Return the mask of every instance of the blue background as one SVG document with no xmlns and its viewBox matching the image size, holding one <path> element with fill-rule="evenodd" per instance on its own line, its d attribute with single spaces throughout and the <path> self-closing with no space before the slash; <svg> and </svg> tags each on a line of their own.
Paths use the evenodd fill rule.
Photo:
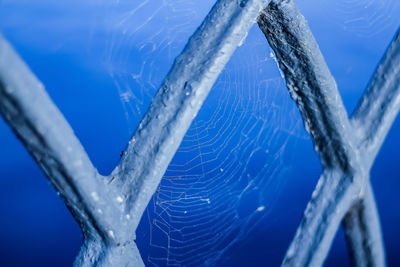
<svg viewBox="0 0 400 267">
<path fill-rule="evenodd" d="M 173 227 L 186 222 L 175 222 L 172 212 L 165 218 L 162 212 L 164 206 L 158 200 L 167 200 L 162 187 L 149 205 L 137 232 L 139 248 L 146 263 L 162 266 L 176 262 L 182 265 L 198 265 L 202 262 L 201 253 L 212 259 L 209 264 L 221 266 L 278 266 L 292 238 L 321 171 L 320 165 L 296 108 L 289 97 L 267 44 L 258 28 L 254 26 L 245 42 L 235 54 L 220 78 L 188 133 L 162 184 L 166 187 L 177 178 L 186 177 L 181 184 L 167 191 L 174 199 L 174 193 L 189 190 L 191 195 L 206 197 L 212 201 L 211 206 L 196 208 L 184 200 L 178 200 L 174 211 L 177 217 L 190 213 L 208 214 L 211 218 L 217 216 L 227 226 L 221 243 L 214 247 L 215 237 L 205 237 L 197 251 L 190 249 L 190 238 L 183 235 L 211 228 L 208 224 L 183 227 L 179 230 L 186 247 L 168 245 L 165 233 L 154 230 L 155 220 L 166 219 Z M 47 88 L 50 95 L 70 123 L 95 165 L 102 174 L 108 174 L 118 161 L 120 155 L 158 86 L 190 35 L 200 23 L 212 5 L 214 1 L 171 1 L 167 4 L 157 0 L 143 1 L 6 1 L 0 2 L 0 29 Z M 79 227 L 38 168 L 4 122 L 0 120 L 0 266 L 70 266 L 79 251 L 81 240 Z M 400 23 L 400 8 L 397 0 L 312 1 L 297 1 L 313 31 L 330 68 L 337 82 L 346 107 L 351 112 Z M 400 205 L 398 193 L 400 182 L 398 170 L 400 141 L 400 121 L 396 120 L 375 162 L 371 177 L 381 219 L 389 266 L 400 266 L 400 256 L 397 252 L 400 248 Z M 339 230 L 325 266 L 345 266 L 349 264 L 343 233 Z M 195 182 L 193 177 L 200 177 L 202 182 L 213 184 L 205 189 L 189 186 Z M 250 192 L 243 190 L 252 180 L 256 181 Z M 215 141 L 213 149 L 206 145 L 209 140 Z M 193 168 L 181 166 L 189 161 Z M 228 112 L 216 111 L 216 106 Z M 218 174 L 226 169 L 227 175 Z M 212 203 L 224 203 L 217 207 Z M 177 174 L 184 170 L 186 175 Z"/>
</svg>

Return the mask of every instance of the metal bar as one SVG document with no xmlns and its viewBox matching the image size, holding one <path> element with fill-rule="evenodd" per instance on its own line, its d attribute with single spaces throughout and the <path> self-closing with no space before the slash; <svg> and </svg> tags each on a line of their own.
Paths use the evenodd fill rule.
<svg viewBox="0 0 400 267">
<path fill-rule="evenodd" d="M 346 212 L 351 206 L 355 196 L 359 190 L 351 181 L 348 177 L 344 177 L 341 170 L 326 169 L 321 176 L 317 186 L 313 193 L 312 197 L 305 210 L 304 215 L 293 239 L 283 261 L 282 266 L 322 266 L 341 221 Z"/>
<path fill-rule="evenodd" d="M 137 266 L 143 265 L 135 243 L 131 240 L 142 214 L 184 135 L 200 108 L 213 84 L 236 48 L 243 40 L 262 8 L 267 6 L 269 0 L 219 0 L 202 24 L 190 39 L 182 54 L 178 57 L 129 144 L 120 163 L 107 180 L 99 175 L 67 122 L 48 96 L 43 87 L 5 40 L 0 35 L 0 112 L 48 177 L 80 224 L 86 237 L 84 246 L 75 264 L 84 266 L 94 264 L 106 266 L 133 264 Z M 358 108 L 352 121 L 362 137 L 359 143 L 349 133 L 352 129 L 333 78 L 304 19 L 292 1 L 276 1 L 271 3 L 267 11 L 261 13 L 259 24 L 277 55 L 281 68 L 285 73 L 289 90 L 299 106 L 307 128 L 313 137 L 315 147 L 319 154 L 325 169 L 294 240 L 287 254 L 284 265 L 318 265 L 322 264 L 341 219 L 348 210 L 345 223 L 353 253 L 355 263 L 361 264 L 374 262 L 374 258 L 381 258 L 383 249 L 371 250 L 372 246 L 358 247 L 368 241 L 381 242 L 380 232 L 373 232 L 380 226 L 369 182 L 363 186 L 366 175 L 361 165 L 355 143 L 373 153 L 369 160 L 371 164 L 400 107 L 399 86 L 399 33 L 395 38 Z M 363 187 L 363 198 L 354 203 L 354 199 Z M 131 252 L 128 257 L 125 250 Z"/>
<path fill-rule="evenodd" d="M 218 0 L 202 24 L 190 39 L 181 55 L 177 58 L 127 148 L 120 163 L 107 180 L 98 174 L 64 118 L 48 96 L 40 83 L 3 39 L 0 47 L 1 99 L 0 103 L 2 114 L 46 173 L 80 222 L 85 235 L 85 242 L 75 264 L 79 266 L 144 266 L 134 241 L 135 231 L 142 214 L 184 135 L 201 106 L 213 84 L 238 45 L 243 41 L 250 27 L 254 24 L 259 13 L 268 4 L 270 0 Z"/>
<path fill-rule="evenodd" d="M 96 264 L 106 266 L 113 266 L 108 263 L 121 264 L 132 263 L 136 266 L 144 266 L 132 237 L 126 234 L 127 224 L 117 204 L 116 197 L 107 189 L 105 177 L 99 175 L 70 126 L 48 95 L 43 86 L 9 44 L 0 34 L 0 113 L 37 163 L 42 169 L 51 183 L 59 193 L 65 203 L 75 218 L 79 223 L 84 234 L 85 242 L 75 264 L 84 266 Z M 120 253 L 124 247 L 129 253 Z"/>
<path fill-rule="evenodd" d="M 393 122 L 399 111 L 400 107 L 400 30 L 398 30 L 375 72 L 368 86 L 360 100 L 353 114 L 351 121 L 357 137 L 358 150 L 364 155 L 367 168 L 370 169 L 377 154 Z M 368 184 L 364 197 L 357 202 L 351 209 L 346 216 L 344 220 L 345 231 L 352 261 L 354 266 L 366 266 L 367 264 L 375 266 L 385 266 L 385 255 L 380 226 L 378 218 L 378 214 L 370 185 Z"/>
<path fill-rule="evenodd" d="M 299 106 L 307 129 L 313 137 L 315 147 L 321 159 L 325 170 L 307 208 L 300 226 L 284 260 L 283 265 L 307 265 L 318 266 L 322 264 L 326 256 L 343 215 L 349 209 L 357 195 L 361 190 L 361 185 L 365 179 L 368 183 L 366 172 L 360 163 L 359 156 L 355 148 L 353 138 L 350 132 L 352 130 L 334 80 L 327 66 L 305 19 L 301 14 L 294 1 L 272 1 L 266 10 L 261 13 L 259 20 L 259 26 L 267 38 L 278 59 L 280 67 L 285 74 L 287 85 L 292 96 Z M 372 212 L 368 215 L 375 215 L 375 221 L 379 222 L 377 214 Z M 373 195 L 368 195 L 368 199 L 373 199 Z M 353 181 L 347 182 L 350 177 Z"/>
<path fill-rule="evenodd" d="M 320 157 L 325 168 L 339 167 L 345 172 L 352 172 L 352 163 L 356 157 L 353 145 L 348 141 L 352 139 L 349 132 L 351 128 L 346 111 L 339 94 L 336 83 L 329 70 L 305 19 L 301 14 L 294 1 L 281 1 L 277 0 L 271 2 L 267 9 L 263 10 L 259 18 L 259 25 L 266 37 L 278 60 L 279 66 L 285 75 L 287 86 L 292 97 L 296 102 L 302 115 L 306 129 L 312 135 L 315 148 Z"/>
<path fill-rule="evenodd" d="M 390 128 L 400 109 L 400 28 L 399 28 L 375 72 L 365 92 L 361 98 L 353 114 L 351 121 L 357 131 L 359 143 L 359 148 L 363 150 L 363 154 L 368 155 L 367 163 L 371 166 Z"/>
<path fill-rule="evenodd" d="M 351 260 L 353 266 L 361 267 L 366 266 L 374 266 L 378 267 L 386 265 L 384 246 L 378 214 L 370 183 L 368 183 L 362 198 L 359 199 L 346 214 L 343 220 L 343 224 Z"/>
<path fill-rule="evenodd" d="M 400 106 L 399 94 L 400 90 L 400 68 L 398 64 L 400 60 L 400 33 L 398 31 L 376 71 L 371 82 L 364 95 L 360 101 L 352 119 L 353 130 L 356 134 L 356 144 L 358 149 L 365 158 L 365 169 L 369 170 L 378 151 L 399 110 Z M 385 256 L 384 249 L 379 222 L 379 217 L 376 208 L 372 191 L 368 182 L 365 186 L 362 196 L 349 211 L 344 220 L 344 225 L 354 266 L 365 266 L 365 263 L 375 266 L 385 266 Z"/>
<path fill-rule="evenodd" d="M 200 108 L 216 79 L 235 50 L 245 38 L 248 31 L 255 22 L 260 11 L 267 6 L 270 0 L 252 0 L 244 1 L 220 0 L 214 6 L 201 25 L 191 37 L 181 55 L 177 57 L 172 67 L 136 131 L 125 152 L 119 165 L 111 174 L 111 182 L 118 190 L 122 190 L 122 197 L 126 205 L 124 209 L 132 221 L 132 231 L 136 229 L 142 214 L 156 189 L 168 165 L 179 146 L 183 137 Z"/>
<path fill-rule="evenodd" d="M 60 194 L 66 204 L 85 231 L 85 235 L 101 235 L 104 239 L 108 239 L 107 231 L 111 230 L 110 221 L 104 216 L 94 211 L 101 209 L 106 215 L 114 215 L 115 211 L 104 196 L 104 187 L 100 177 L 73 131 L 61 113 L 48 96 L 43 86 L 16 53 L 5 39 L 0 34 L 0 113 L 44 172 L 54 187 Z"/>
</svg>

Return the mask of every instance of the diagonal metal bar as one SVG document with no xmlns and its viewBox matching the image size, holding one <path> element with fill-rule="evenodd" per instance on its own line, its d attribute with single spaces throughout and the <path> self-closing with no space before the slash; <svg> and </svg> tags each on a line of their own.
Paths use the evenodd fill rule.
<svg viewBox="0 0 400 267">
<path fill-rule="evenodd" d="M 353 266 L 384 266 L 386 265 L 384 245 L 381 230 L 378 214 L 370 182 L 368 182 L 365 187 L 363 195 L 357 200 L 346 214 L 342 222 L 344 228 L 351 261 Z"/>
<path fill-rule="evenodd" d="M 48 179 L 58 192 L 75 218 L 79 223 L 85 238 L 84 248 L 85 254 L 77 259 L 78 265 L 90 265 L 97 264 L 103 259 L 107 259 L 112 251 L 119 246 L 119 242 L 126 239 L 124 230 L 126 225 L 122 219 L 122 213 L 115 204 L 114 197 L 105 185 L 107 180 L 99 175 L 70 126 L 61 113 L 51 100 L 42 85 L 4 38 L 0 34 L 0 113 L 44 172 Z M 126 257 L 127 262 L 141 262 L 136 245 L 131 242 L 127 246 L 132 252 L 130 257 Z"/>
<path fill-rule="evenodd" d="M 398 63 L 400 46 L 399 43 L 399 34 L 398 32 L 377 70 L 370 84 L 355 113 L 364 115 L 353 116 L 353 124 L 368 122 L 375 122 L 369 124 L 370 128 L 353 126 L 353 130 L 358 130 L 359 139 L 356 140 L 359 151 L 372 150 L 372 154 L 369 158 L 364 158 L 365 153 L 362 152 L 365 170 L 369 170 L 373 160 L 393 121 L 398 112 L 399 106 L 399 80 L 400 80 Z M 354 266 L 364 266 L 368 265 L 377 266 L 381 266 L 385 265 L 385 257 L 378 216 L 371 187 L 367 181 L 361 198 L 359 198 L 347 214 L 344 220 L 344 224 Z M 277 20 L 281 20 L 296 21 L 300 19 L 306 22 L 292 2 L 292 13 L 275 12 L 269 16 L 281 16 Z M 291 29 L 284 28 L 287 39 L 298 38 L 298 35 Z M 312 71 L 316 66 L 310 66 L 309 70 Z M 288 27 L 288 24 L 283 23 L 283 27 Z M 271 2 L 271 6 L 278 2 Z M 276 6 L 274 11 L 280 7 Z M 324 179 L 325 174 L 320 178 Z M 318 191 L 315 191 L 314 198 Z M 315 217 L 315 220 L 322 219 Z M 318 232 L 315 238 L 318 239 Z M 319 186 L 324 183 L 319 182 Z M 313 199 L 315 205 L 316 199 Z M 310 202 L 309 206 L 314 204 Z M 368 136 L 369 140 L 364 137 Z M 305 23 L 299 23 L 305 25 Z"/>
<path fill-rule="evenodd" d="M 352 116 L 352 124 L 359 137 L 358 142 L 358 149 L 365 158 L 366 166 L 370 168 L 400 108 L 400 29 L 399 29 L 382 59 Z M 372 189 L 369 184 L 363 197 L 349 211 L 344 220 L 345 230 L 352 260 L 354 266 L 365 266 L 372 262 L 376 266 L 382 266 L 385 258 L 382 240 L 377 211 L 372 192 Z"/>
<path fill-rule="evenodd" d="M 312 136 L 315 148 L 321 159 L 324 170 L 313 196 L 305 211 L 305 214 L 283 262 L 283 266 L 320 266 L 324 261 L 336 232 L 345 213 L 350 207 L 356 194 L 360 191 L 362 181 L 365 175 L 359 161 L 359 157 L 352 141 L 351 126 L 345 109 L 339 95 L 336 83 L 327 66 L 316 42 L 304 18 L 293 1 L 274 1 L 260 14 L 259 25 L 276 55 L 281 69 L 285 73 L 286 82 L 292 97 L 298 105 L 306 127 Z"/>
<path fill-rule="evenodd" d="M 235 49 L 241 42 L 260 11 L 270 2 L 266 0 L 219 0 L 200 27 L 191 38 L 182 54 L 178 57 L 127 148 L 120 163 L 106 182 L 96 171 L 68 124 L 37 80 L 4 39 L 0 38 L 0 112 L 47 175 L 81 225 L 85 235 L 85 242 L 76 265 L 139 266 L 143 264 L 136 246 L 132 240 L 140 218 L 188 127 L 200 108 L 212 85 Z M 317 255 L 310 257 L 303 253 L 302 257 L 312 264 L 317 264 L 323 261 L 340 220 L 353 202 L 353 197 L 358 194 L 366 177 L 358 159 L 358 150 L 354 150 L 354 142 L 349 134 L 350 124 L 338 94 L 335 82 L 324 62 L 310 31 L 301 27 L 293 31 L 296 21 L 293 16 L 290 21 L 271 23 L 271 32 L 278 30 L 275 34 L 290 38 L 281 40 L 281 51 L 276 50 L 285 72 L 289 87 L 301 110 L 326 170 L 306 212 L 302 228 L 315 231 L 317 237 L 312 240 L 298 231 L 298 239 L 303 240 L 306 247 L 315 249 Z M 368 182 L 365 193 L 372 198 L 369 208 L 374 202 Z M 357 213 L 354 222 L 364 222 L 363 216 Z M 394 120 L 382 112 L 384 121 Z M 278 32 L 283 25 L 290 31 Z M 377 135 L 385 135 L 385 126 Z M 394 94 L 388 88 L 386 97 Z M 277 12 L 281 19 L 287 14 Z M 355 225 L 355 230 L 360 230 L 361 226 Z M 395 78 L 389 87 L 397 83 Z M 305 34 L 302 39 L 296 34 Z M 317 223 L 322 221 L 326 223 L 321 226 Z M 285 55 L 289 50 L 293 55 Z M 370 96 L 375 93 L 371 88 Z M 372 140 L 369 136 L 363 139 Z M 304 18 L 302 23 L 306 26 Z"/>
<path fill-rule="evenodd" d="M 244 1 L 220 0 L 215 5 L 203 22 L 190 39 L 181 55 L 177 57 L 173 66 L 162 84 L 147 113 L 144 117 L 129 144 L 119 165 L 112 173 L 112 182 L 118 189 L 122 188 L 122 197 L 126 205 L 124 209 L 132 221 L 132 229 L 136 229 L 138 223 L 143 212 L 156 189 L 167 167 L 192 121 L 196 115 L 215 81 L 236 48 L 242 42 L 251 26 L 255 23 L 260 11 L 267 6 L 270 0 L 254 0 Z"/>
<path fill-rule="evenodd" d="M 143 262 L 134 241 L 136 229 L 143 212 L 190 124 L 196 115 L 213 84 L 238 45 L 243 41 L 249 28 L 254 24 L 260 11 L 267 6 L 270 0 L 218 0 L 202 24 L 190 39 L 183 52 L 176 60 L 129 144 L 120 163 L 107 179 L 98 174 L 69 125 L 57 108 L 52 102 L 41 84 L 3 38 L 0 39 L 0 110 L 2 115 L 44 171 L 49 179 L 60 193 L 73 214 L 81 225 L 85 238 L 81 251 L 74 264 L 78 266 L 143 266 Z"/>
<path fill-rule="evenodd" d="M 288 87 L 299 106 L 306 125 L 314 139 L 314 143 L 322 161 L 325 170 L 314 193 L 313 198 L 306 209 L 305 215 L 282 265 L 321 265 L 325 258 L 340 221 L 347 210 L 353 202 L 352 198 L 361 190 L 359 182 L 345 184 L 340 182 L 347 179 L 348 174 L 340 161 L 336 161 L 337 166 L 332 166 L 329 159 L 334 153 L 328 146 L 333 145 L 333 150 L 349 146 L 354 148 L 354 143 L 349 133 L 351 129 L 347 117 L 342 117 L 332 113 L 329 109 L 339 108 L 341 114 L 345 114 L 335 82 L 329 71 L 309 28 L 306 21 L 293 1 L 273 1 L 260 17 L 259 24 L 270 44 L 276 53 L 286 77 Z M 368 214 L 373 220 L 366 222 L 368 229 L 378 230 L 374 236 L 375 243 L 365 248 L 369 254 L 377 257 L 370 259 L 370 263 L 384 264 L 384 256 L 378 217 L 369 184 L 367 184 L 367 202 L 363 201 L 363 204 L 371 204 Z M 366 170 L 360 163 L 359 154 L 348 155 L 355 158 L 356 165 L 349 163 L 356 168 L 352 175 L 357 175 L 366 180 Z M 333 132 L 334 137 L 340 130 L 348 133 L 344 139 L 337 141 L 324 131 Z M 342 198 L 340 194 L 355 187 L 350 199 Z M 338 103 L 330 103 L 323 99 L 328 94 L 328 98 L 335 98 Z M 339 121 L 343 128 L 332 125 L 331 120 Z M 321 147 L 327 147 L 324 151 Z M 322 133 L 323 137 L 318 137 Z M 296 88 L 300 91 L 295 92 Z"/>
<path fill-rule="evenodd" d="M 50 99 L 41 84 L 4 38 L 0 34 L 0 113 L 22 142 L 32 156 L 44 171 L 53 185 L 60 194 L 66 204 L 80 224 L 82 228 L 89 229 L 88 233 L 93 233 L 92 229 L 106 239 L 109 223 L 108 218 L 92 211 L 100 208 L 110 216 L 115 216 L 112 206 L 108 208 L 107 200 L 98 202 L 91 196 L 94 191 L 98 195 L 105 195 L 101 177 L 93 166 L 85 151 L 62 114 Z"/>
<path fill-rule="evenodd" d="M 266 37 L 271 47 L 275 51 L 280 68 L 284 72 L 288 89 L 292 97 L 296 102 L 304 119 L 306 129 L 313 136 L 315 148 L 321 158 L 323 166 L 327 168 L 334 168 L 338 167 L 344 171 L 351 174 L 356 157 L 353 146 L 348 140 L 351 140 L 350 125 L 345 108 L 339 95 L 336 83 L 327 66 L 316 42 L 304 18 L 293 1 L 281 1 L 277 0 L 271 2 L 267 9 L 262 12 L 259 18 L 259 25 Z"/>
<path fill-rule="evenodd" d="M 399 28 L 375 72 L 365 92 L 361 98 L 352 116 L 353 129 L 358 129 L 359 142 L 358 146 L 363 149 L 363 154 L 368 154 L 367 163 L 371 166 L 390 128 L 400 109 L 400 28 Z"/>
</svg>

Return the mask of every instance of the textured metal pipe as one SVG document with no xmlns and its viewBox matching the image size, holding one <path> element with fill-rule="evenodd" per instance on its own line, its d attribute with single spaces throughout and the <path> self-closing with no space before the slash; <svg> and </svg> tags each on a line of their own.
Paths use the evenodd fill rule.
<svg viewBox="0 0 400 267">
<path fill-rule="evenodd" d="M 356 145 L 353 130 L 337 89 L 336 83 L 329 70 L 307 23 L 297 7 L 294 1 L 271 1 L 267 9 L 262 12 L 259 19 L 259 26 L 267 38 L 270 45 L 275 52 L 281 69 L 284 73 L 290 93 L 298 105 L 304 120 L 306 128 L 313 137 L 315 148 L 321 159 L 324 170 L 312 199 L 306 209 L 304 217 L 282 265 L 297 266 L 307 265 L 318 266 L 322 264 L 329 250 L 331 243 L 343 216 L 362 192 L 368 194 L 366 198 L 373 201 L 372 190 L 362 190 L 365 186 L 369 188 L 368 173 L 369 168 L 361 161 Z M 374 208 L 367 214 L 375 218 L 369 222 L 365 222 L 370 228 L 379 231 L 373 237 L 380 237 L 380 230 L 378 216 Z M 365 247 L 367 253 L 376 252 L 372 255 L 384 255 L 381 238 L 375 238 L 376 243 L 371 244 L 375 250 Z M 383 256 L 376 258 L 376 262 L 382 262 Z M 367 205 L 371 202 L 362 202 Z M 364 234 L 371 233 L 365 230 Z M 350 178 L 351 182 L 345 181 Z"/>
<path fill-rule="evenodd" d="M 190 39 L 183 52 L 177 59 L 163 83 L 125 152 L 120 163 L 107 180 L 98 174 L 64 117 L 47 95 L 42 85 L 4 39 L 0 37 L 0 112 L 57 189 L 76 219 L 80 222 L 85 238 L 84 244 L 75 262 L 76 266 L 144 266 L 135 242 L 135 231 L 145 208 L 156 189 L 168 165 L 192 121 L 196 115 L 216 79 L 235 50 L 246 36 L 247 32 L 254 23 L 260 11 L 267 6 L 270 0 L 218 0 L 202 24 Z"/>
<path fill-rule="evenodd" d="M 249 29 L 255 22 L 261 10 L 267 6 L 270 0 L 220 0 L 214 6 L 201 25 L 189 40 L 181 55 L 177 57 L 172 67 L 151 104 L 135 133 L 118 166 L 111 175 L 112 184 L 116 186 L 116 190 L 122 189 L 122 196 L 126 204 L 124 209 L 132 221 L 132 229 L 136 229 L 141 216 L 158 185 L 168 165 L 179 146 L 186 132 L 208 94 L 215 81 L 235 50 L 245 38 Z"/>
</svg>

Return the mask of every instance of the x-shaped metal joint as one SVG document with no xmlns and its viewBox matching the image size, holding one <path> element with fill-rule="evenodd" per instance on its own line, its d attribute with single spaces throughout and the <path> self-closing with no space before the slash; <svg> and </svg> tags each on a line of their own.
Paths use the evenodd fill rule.
<svg viewBox="0 0 400 267">
<path fill-rule="evenodd" d="M 262 9 L 267 6 L 270 0 L 218 0 L 200 26 L 191 37 L 183 51 L 176 59 L 165 79 L 124 152 L 120 162 L 111 174 L 105 177 L 98 173 L 66 120 L 47 94 L 42 85 L 8 43 L 0 35 L 0 113 L 31 154 L 58 192 L 80 225 L 84 235 L 84 244 L 75 262 L 79 266 L 142 266 L 143 262 L 135 243 L 135 232 L 143 213 L 156 189 L 167 167 L 215 81 L 235 50 L 243 40 Z"/>
<path fill-rule="evenodd" d="M 299 107 L 306 128 L 312 136 L 315 148 L 319 155 L 324 170 L 306 210 L 300 225 L 283 262 L 284 266 L 319 266 L 323 263 L 342 217 L 353 262 L 357 266 L 385 266 L 384 250 L 376 207 L 369 179 L 369 171 L 376 155 L 400 107 L 400 38 L 398 33 L 386 53 L 371 82 L 354 113 L 350 121 L 338 91 L 336 83 L 329 70 L 305 19 L 293 0 L 282 1 L 273 0 L 261 14 L 258 23 L 275 53 L 281 69 L 284 73 L 289 91 Z"/>
<path fill-rule="evenodd" d="M 400 39 L 398 33 L 386 54 L 350 122 L 332 77 L 305 20 L 292 0 L 218 0 L 201 25 L 191 37 L 182 53 L 178 56 L 126 149 L 120 162 L 109 176 L 103 176 L 98 173 L 66 120 L 47 94 L 42 85 L 8 43 L 0 35 L 0 113 L 45 173 L 81 226 L 85 239 L 84 244 L 75 264 L 81 266 L 143 266 L 142 259 L 134 241 L 136 228 L 145 209 L 183 137 L 221 71 L 260 13 L 259 25 L 277 56 L 281 68 L 284 72 L 289 90 L 299 106 L 307 128 L 312 136 L 324 168 L 320 181 L 306 210 L 305 215 L 284 261 L 284 265 L 319 265 L 323 262 L 339 224 L 343 217 L 355 265 L 385 265 L 378 217 L 368 177 L 370 167 L 400 107 L 399 85 Z"/>
</svg>

